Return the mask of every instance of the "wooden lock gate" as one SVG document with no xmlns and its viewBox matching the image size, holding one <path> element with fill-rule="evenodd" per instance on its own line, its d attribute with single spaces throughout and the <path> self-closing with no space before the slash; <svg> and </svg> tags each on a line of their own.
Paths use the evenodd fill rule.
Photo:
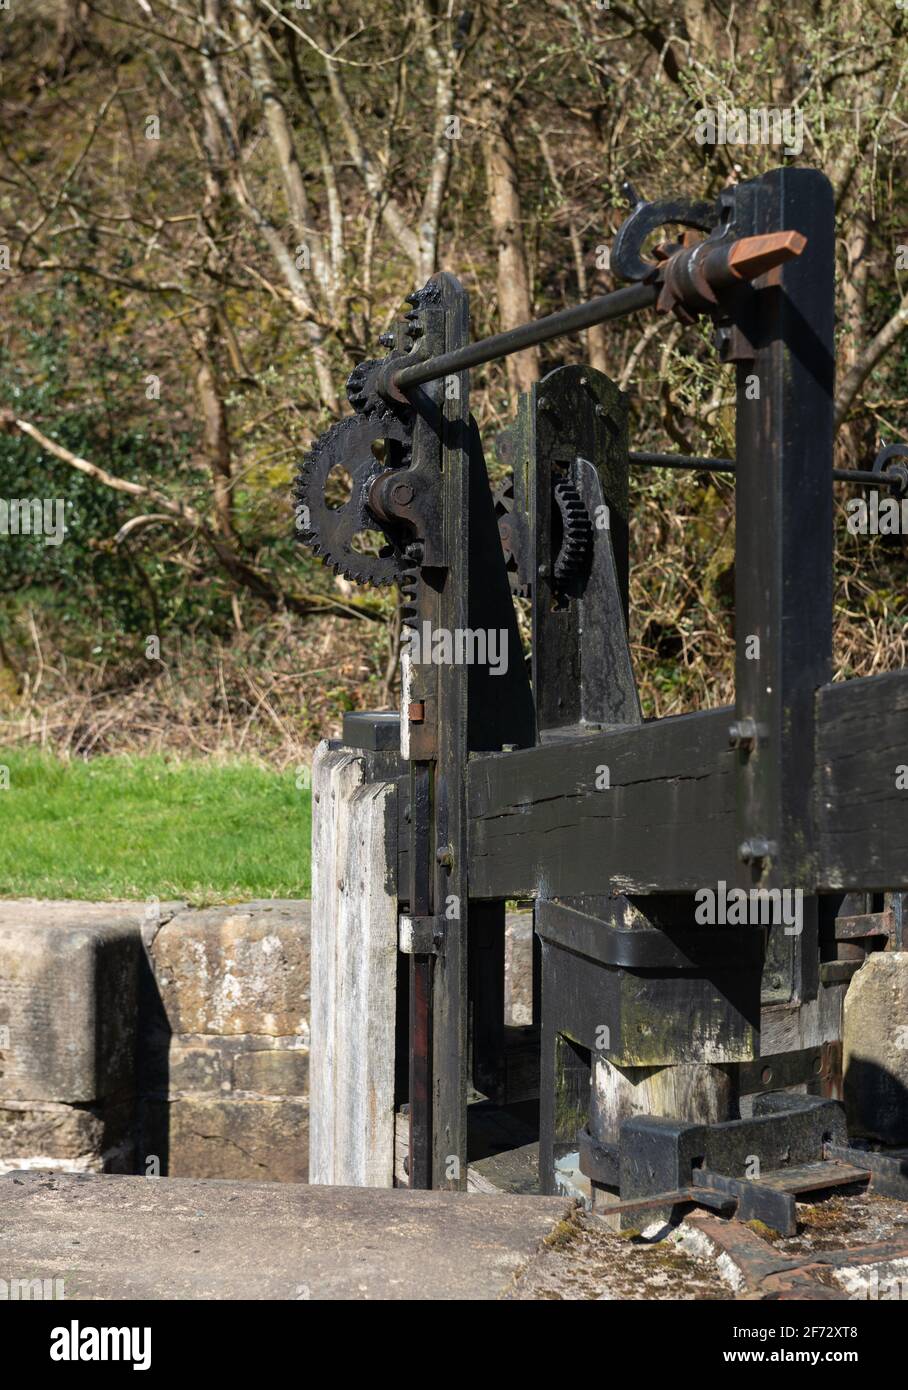
<svg viewBox="0 0 908 1390">
<path fill-rule="evenodd" d="M 850 1147 L 841 1100 L 842 1005 L 849 979 L 870 949 L 903 949 L 908 865 L 908 802 L 897 775 L 908 750 L 908 671 L 832 683 L 833 477 L 903 491 L 905 464 L 845 475 L 833 472 L 834 222 L 831 186 L 820 172 L 786 167 L 723 191 L 716 203 L 639 203 L 616 237 L 611 264 L 629 287 L 479 343 L 468 343 L 467 294 L 451 274 L 433 276 L 386 342 L 388 358 L 356 368 L 347 389 L 356 411 L 315 444 L 296 485 L 301 537 L 351 579 L 400 584 L 406 633 L 400 712 L 347 716 L 343 741 L 321 745 L 314 769 L 311 1181 L 465 1188 L 478 1098 L 503 1108 L 538 1096 L 539 1190 L 583 1181 L 626 1222 L 688 1201 L 793 1230 L 795 1193 L 857 1181 L 908 1196 L 905 1159 Z M 643 722 L 627 643 L 629 467 L 652 463 L 735 468 L 736 701 L 734 706 Z M 512 351 L 649 307 L 713 321 L 718 358 L 736 369 L 735 464 L 630 453 L 625 395 L 592 369 L 562 366 L 521 397 L 517 421 L 497 443 L 513 472 L 495 500 L 469 405 L 469 368 Z M 505 903 L 534 902 L 534 1025 L 506 1030 L 503 1005 Z M 667 223 L 697 229 L 704 238 L 661 245 L 656 262 L 641 255 L 646 237 Z M 334 510 L 324 504 L 327 476 L 340 464 L 352 478 L 350 502 Z M 512 592 L 530 598 L 532 669 L 526 670 Z M 357 544 L 365 530 L 382 536 L 380 556 Z"/>
</svg>

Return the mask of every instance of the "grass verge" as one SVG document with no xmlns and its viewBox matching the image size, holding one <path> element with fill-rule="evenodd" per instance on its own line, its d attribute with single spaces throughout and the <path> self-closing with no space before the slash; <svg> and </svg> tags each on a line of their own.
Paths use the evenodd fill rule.
<svg viewBox="0 0 908 1390">
<path fill-rule="evenodd" d="M 298 897 L 310 894 L 310 792 L 298 787 L 295 767 L 279 773 L 252 762 L 177 761 L 157 756 L 109 756 L 65 762 L 30 751 L 0 751 L 0 895 L 90 900 L 180 898 L 198 905 L 260 897 Z"/>
</svg>

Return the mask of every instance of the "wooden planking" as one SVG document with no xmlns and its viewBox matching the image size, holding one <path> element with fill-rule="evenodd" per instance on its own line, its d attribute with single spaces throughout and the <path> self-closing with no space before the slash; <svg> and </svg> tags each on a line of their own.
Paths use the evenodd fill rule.
<svg viewBox="0 0 908 1390">
<path fill-rule="evenodd" d="M 482 755 L 471 759 L 468 771 L 471 897 L 574 896 L 619 890 L 628 893 L 692 891 L 723 879 L 733 883 L 736 861 L 734 814 L 734 757 L 726 738 L 733 711 L 722 708 L 503 755 Z M 897 768 L 908 767 L 908 670 L 824 686 L 817 693 L 817 776 L 815 805 L 819 890 L 908 889 L 908 791 L 896 787 Z M 596 790 L 597 768 L 609 766 L 610 790 Z"/>
<path fill-rule="evenodd" d="M 908 766 L 908 670 L 829 685 L 817 692 L 818 768 L 817 805 L 820 886 L 824 888 L 867 891 L 908 888 L 908 792 L 896 786 L 897 767 Z"/>
<path fill-rule="evenodd" d="M 736 862 L 734 756 L 727 739 L 732 710 L 721 708 L 502 755 L 481 755 L 470 760 L 467 777 L 467 800 L 470 829 L 470 896 L 482 898 L 603 894 L 616 890 L 631 893 L 693 890 L 722 879 L 732 882 Z M 602 766 L 609 767 L 609 790 L 596 789 Z"/>
<path fill-rule="evenodd" d="M 694 1063 L 649 1067 L 618 1067 L 605 1058 L 597 1057 L 593 1070 L 590 1128 L 595 1137 L 602 1142 L 618 1144 L 622 1120 L 636 1115 L 651 1114 L 693 1123 L 713 1124 L 736 1117 L 736 1094 L 734 1069 Z"/>
<path fill-rule="evenodd" d="M 357 1186 L 392 1186 L 394 1168 L 394 1092 L 397 947 L 397 897 L 388 869 L 389 853 L 394 854 L 397 822 L 396 781 L 366 781 L 367 757 L 344 748 L 322 742 L 313 759 L 313 820 L 311 962 L 310 1182 Z"/>
</svg>

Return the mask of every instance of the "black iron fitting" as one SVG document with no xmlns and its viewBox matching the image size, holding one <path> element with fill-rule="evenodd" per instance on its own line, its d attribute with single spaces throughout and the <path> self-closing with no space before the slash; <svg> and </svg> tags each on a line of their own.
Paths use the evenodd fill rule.
<svg viewBox="0 0 908 1390">
<path fill-rule="evenodd" d="M 721 294 L 734 286 L 756 279 L 802 253 L 807 240 L 795 230 L 733 240 L 712 238 L 693 247 L 681 247 L 654 269 L 649 283 L 638 283 L 446 353 L 400 366 L 400 359 L 390 359 L 379 377 L 379 390 L 388 399 L 399 403 L 408 399 L 404 393 L 425 384 L 614 319 L 618 319 L 655 304 L 661 312 L 677 312 L 683 317 L 716 310 Z"/>
</svg>

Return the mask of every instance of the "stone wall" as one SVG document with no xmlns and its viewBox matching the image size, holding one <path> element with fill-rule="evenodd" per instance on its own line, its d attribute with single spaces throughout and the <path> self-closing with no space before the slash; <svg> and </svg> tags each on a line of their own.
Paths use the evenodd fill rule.
<svg viewBox="0 0 908 1390">
<path fill-rule="evenodd" d="M 234 907 L 191 910 L 181 903 L 0 902 L 0 1171 L 28 1167 L 156 1173 L 160 1175 L 306 1181 L 308 1165 L 309 905 L 303 901 L 262 900 Z"/>
<path fill-rule="evenodd" d="M 308 902 L 273 899 L 195 911 L 182 903 L 80 903 L 0 900 L 0 1172 L 23 1168 L 147 1173 L 165 1176 L 304 1181 L 308 1178 L 310 909 Z M 852 1133 L 902 1144 L 908 1142 L 908 1014 L 908 951 L 871 954 L 848 991 L 844 1013 L 845 1096 Z M 530 914 L 508 913 L 506 940 L 506 1022 L 524 1026 L 532 1014 L 532 927 Z"/>
<path fill-rule="evenodd" d="M 304 1181 L 308 1178 L 309 903 L 265 900 L 234 907 L 181 912 L 162 925 L 146 946 L 151 968 L 143 998 L 143 1041 L 138 1134 L 145 1166 L 157 1159 L 169 1175 Z"/>
<path fill-rule="evenodd" d="M 877 952 L 869 956 L 854 978 L 845 999 L 844 1020 L 844 1097 L 851 1134 L 893 1145 L 908 1145 L 908 951 Z"/>
</svg>

